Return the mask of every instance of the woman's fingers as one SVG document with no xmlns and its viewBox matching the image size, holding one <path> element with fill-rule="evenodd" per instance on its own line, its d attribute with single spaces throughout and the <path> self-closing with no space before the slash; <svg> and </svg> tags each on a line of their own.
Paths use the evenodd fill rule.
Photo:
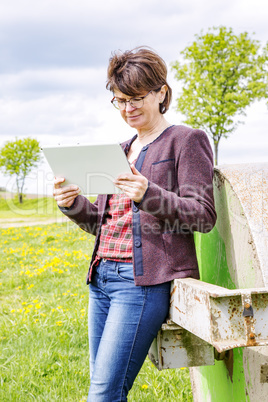
<svg viewBox="0 0 268 402">
<path fill-rule="evenodd" d="M 60 186 L 65 180 L 66 179 L 62 178 L 55 177 L 54 184 L 54 189 L 59 188 L 60 188 Z"/>
<path fill-rule="evenodd" d="M 55 178 L 53 195 L 58 205 L 62 207 L 70 207 L 73 203 L 80 191 L 79 187 L 75 185 L 70 185 L 62 187 L 61 186 L 62 182 L 63 184 L 65 180 L 64 178 Z"/>
<path fill-rule="evenodd" d="M 63 200 L 56 200 L 58 205 L 58 206 L 63 207 L 68 207 L 72 206 L 72 203 L 73 205 L 75 198 L 78 196 L 76 195 L 74 196 L 73 196 L 66 198 Z"/>
<path fill-rule="evenodd" d="M 129 198 L 136 202 L 140 202 L 142 199 L 147 189 L 148 185 L 148 180 L 137 171 L 137 174 L 134 170 L 132 174 L 123 174 L 119 176 L 118 177 L 114 182 L 116 186 L 122 190 Z"/>
<path fill-rule="evenodd" d="M 135 164 L 131 164 L 130 166 L 132 171 L 134 175 L 142 176 L 140 172 L 138 171 L 134 165 Z"/>
<path fill-rule="evenodd" d="M 71 192 L 73 193 L 76 192 L 80 192 L 80 191 L 79 187 L 74 185 L 70 185 L 70 186 L 59 187 L 55 188 L 54 186 L 54 190 L 53 195 L 65 195 Z"/>
<path fill-rule="evenodd" d="M 79 193 L 81 191 L 77 190 L 68 190 L 70 191 L 65 190 L 64 192 L 54 192 L 54 197 L 56 200 L 57 201 L 61 201 L 65 199 L 67 199 L 71 197 L 76 197 Z"/>
</svg>

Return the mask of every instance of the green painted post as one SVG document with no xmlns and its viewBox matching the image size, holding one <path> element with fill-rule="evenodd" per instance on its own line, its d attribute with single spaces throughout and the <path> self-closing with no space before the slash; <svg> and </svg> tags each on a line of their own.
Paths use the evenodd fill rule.
<svg viewBox="0 0 268 402">
<path fill-rule="evenodd" d="M 194 389 L 194 401 L 210 402 L 239 402 L 250 401 L 246 389 L 246 385 L 243 364 L 243 348 L 235 348 L 229 362 L 225 359 L 219 361 L 215 360 L 215 366 L 204 366 L 197 368 L 191 369 L 191 377 L 195 377 L 197 373 L 194 372 L 199 372 L 198 389 Z M 218 232 L 216 226 L 211 233 L 204 235 L 200 234 L 196 234 L 196 246 L 198 257 L 201 276 L 202 281 L 232 289 L 236 288 L 230 275 L 228 268 L 224 242 Z"/>
</svg>

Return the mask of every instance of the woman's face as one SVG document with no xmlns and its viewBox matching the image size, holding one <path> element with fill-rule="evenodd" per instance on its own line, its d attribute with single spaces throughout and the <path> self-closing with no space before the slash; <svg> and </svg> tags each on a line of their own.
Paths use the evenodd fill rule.
<svg viewBox="0 0 268 402">
<path fill-rule="evenodd" d="M 143 96 L 147 95 L 144 99 L 144 105 L 140 108 L 136 108 L 131 106 L 128 101 L 124 110 L 120 110 L 121 115 L 128 125 L 140 131 L 146 131 L 151 129 L 155 126 L 158 121 L 162 116 L 159 110 L 159 105 L 164 99 L 166 90 L 164 85 L 159 92 L 150 92 L 148 95 L 148 91 L 143 91 L 138 95 L 134 97 L 128 96 L 117 90 L 114 91 L 114 94 L 117 99 L 129 101 L 132 98 L 145 97 Z"/>
</svg>

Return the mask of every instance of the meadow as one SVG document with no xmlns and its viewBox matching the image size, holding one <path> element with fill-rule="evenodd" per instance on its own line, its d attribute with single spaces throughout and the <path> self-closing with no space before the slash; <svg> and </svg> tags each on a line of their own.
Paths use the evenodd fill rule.
<svg viewBox="0 0 268 402">
<path fill-rule="evenodd" d="M 0 220 L 8 222 L 12 221 L 19 222 L 26 222 L 36 220 L 40 222 L 52 218 L 56 220 L 56 218 L 61 218 L 63 215 L 59 210 L 53 198 L 49 197 L 42 197 L 30 199 L 26 195 L 22 204 L 19 203 L 17 196 L 10 198 L 5 198 L 0 191 Z"/>
<path fill-rule="evenodd" d="M 24 402 L 37 401 L 52 402 L 56 401 L 73 402 L 86 401 L 89 384 L 89 356 L 87 334 L 87 312 L 88 290 L 85 281 L 90 256 L 94 242 L 94 237 L 87 234 L 76 227 L 70 222 L 59 224 L 41 225 L 0 229 L 0 380 L 0 402 L 14 401 Z M 158 371 L 147 358 L 129 396 L 129 401 L 193 401 L 188 369 L 177 369 Z"/>
</svg>

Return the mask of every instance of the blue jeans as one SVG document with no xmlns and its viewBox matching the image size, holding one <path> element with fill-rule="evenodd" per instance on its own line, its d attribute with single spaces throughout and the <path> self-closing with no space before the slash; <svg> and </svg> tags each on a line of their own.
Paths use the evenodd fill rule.
<svg viewBox="0 0 268 402">
<path fill-rule="evenodd" d="M 133 275 L 133 265 L 129 263 L 123 263 L 103 259 L 97 268 L 90 285 L 89 312 L 89 337 L 90 359 L 90 371 L 91 383 L 87 401 L 94 402 L 106 402 L 127 401 L 127 395 L 145 359 L 150 346 L 157 333 L 168 314 L 170 294 L 170 282 L 152 286 L 135 286 Z"/>
</svg>

